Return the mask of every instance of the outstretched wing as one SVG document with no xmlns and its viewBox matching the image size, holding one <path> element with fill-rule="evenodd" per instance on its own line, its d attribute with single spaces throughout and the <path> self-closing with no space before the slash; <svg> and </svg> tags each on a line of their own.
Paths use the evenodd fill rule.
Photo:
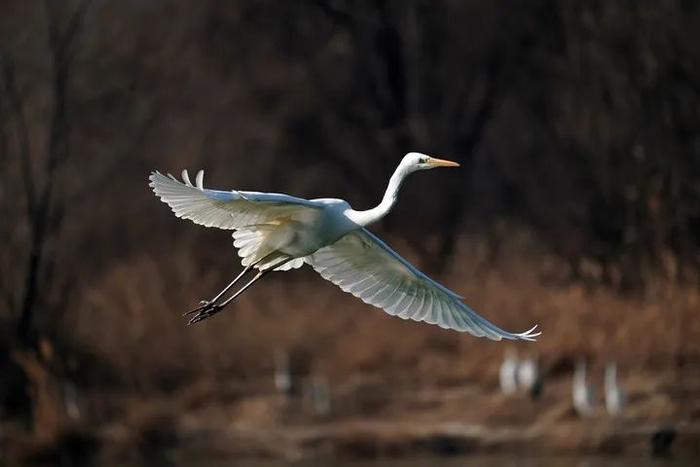
<svg viewBox="0 0 700 467">
<path fill-rule="evenodd" d="M 182 174 L 183 182 L 178 181 L 171 175 L 166 176 L 158 172 L 152 172 L 149 178 L 151 187 L 156 195 L 164 202 L 169 205 L 177 217 L 187 219 L 204 226 L 230 230 L 234 230 L 260 224 L 274 224 L 283 221 L 309 221 L 319 214 L 319 208 L 310 201 L 283 194 L 242 191 L 224 191 L 203 189 L 203 171 L 199 170 L 194 186 L 190 180 L 186 169 Z"/>
<path fill-rule="evenodd" d="M 380 308 L 392 315 L 407 319 L 435 324 L 443 328 L 466 332 L 478 337 L 484 336 L 494 340 L 508 339 L 533 341 L 540 333 L 534 331 L 536 327 L 522 333 L 510 333 L 488 321 L 462 302 L 461 297 L 422 273 L 365 228 L 347 234 L 335 243 L 319 250 L 307 258 L 307 262 L 324 278 L 339 286 L 344 291 L 350 293 L 367 303 Z"/>
</svg>

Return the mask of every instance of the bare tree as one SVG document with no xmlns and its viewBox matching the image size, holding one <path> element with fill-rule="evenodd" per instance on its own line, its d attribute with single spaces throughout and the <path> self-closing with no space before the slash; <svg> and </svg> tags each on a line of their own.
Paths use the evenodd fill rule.
<svg viewBox="0 0 700 467">
<path fill-rule="evenodd" d="M 25 215 L 28 226 L 28 250 L 22 267 L 18 268 L 23 276 L 16 298 L 11 299 L 17 321 L 17 335 L 24 344 L 32 346 L 36 338 L 36 313 L 43 305 L 42 296 L 48 288 L 46 281 L 51 262 L 46 253 L 47 245 L 60 228 L 65 208 L 60 193 L 56 188 L 57 172 L 70 160 L 72 153 L 70 143 L 72 124 L 70 112 L 70 83 L 77 36 L 80 32 L 88 1 L 81 1 L 66 21 L 61 15 L 61 9 L 49 1 L 45 5 L 51 66 L 51 85 L 52 107 L 45 153 L 40 159 L 30 146 L 30 132 L 26 119 L 24 105 L 16 75 L 15 63 L 9 55 L 4 55 L 2 65 L 3 89 L 15 136 L 15 153 L 21 168 L 21 187 L 25 205 Z M 33 164 L 35 156 L 41 163 Z"/>
<path fill-rule="evenodd" d="M 86 151 L 73 147 L 80 121 L 75 108 L 82 104 L 74 83 L 79 72 L 77 56 L 91 1 L 81 0 L 73 4 L 43 2 L 48 54 L 46 82 L 38 82 L 35 89 L 22 83 L 17 61 L 8 51 L 0 54 L 0 144 L 8 157 L 2 162 L 19 174 L 12 187 L 15 196 L 0 198 L 1 207 L 11 213 L 11 220 L 2 231 L 12 248 L 2 260 L 5 273 L 0 281 L 0 292 L 8 311 L 7 320 L 14 323 L 15 361 L 24 371 L 31 387 L 35 427 L 43 427 L 47 433 L 55 432 L 64 418 L 58 381 L 64 369 L 62 359 L 55 356 L 69 338 L 60 338 L 58 324 L 76 287 L 76 271 L 67 270 L 64 265 L 57 265 L 58 253 L 65 242 L 62 233 L 65 220 L 86 195 L 105 183 L 110 170 L 126 155 L 133 152 L 142 143 L 156 119 L 156 111 L 148 104 L 130 116 L 133 123 L 123 125 L 119 140 L 97 157 L 94 170 L 81 157 Z M 31 107 L 31 91 L 40 96 L 45 88 L 51 104 L 45 127 L 28 121 L 27 108 Z M 84 175 L 74 180 L 66 177 L 69 170 Z M 45 143 L 38 143 L 42 128 L 46 128 Z M 92 96 L 115 91 L 94 89 Z"/>
<path fill-rule="evenodd" d="M 50 66 L 51 112 L 44 155 L 31 146 L 31 134 L 26 115 L 25 104 L 16 72 L 16 64 L 9 54 L 2 55 L 2 87 L 4 115 L 12 132 L 14 144 L 6 146 L 17 159 L 20 170 L 19 190 L 24 202 L 23 220 L 17 223 L 26 226 L 26 249 L 15 266 L 20 278 L 19 283 L 2 283 L 3 292 L 11 314 L 16 318 L 16 336 L 21 345 L 15 352 L 15 361 L 24 371 L 31 385 L 29 390 L 33 404 L 34 427 L 45 435 L 52 435 L 60 427 L 63 414 L 59 389 L 53 377 L 52 363 L 54 351 L 50 339 L 41 336 L 38 311 L 49 312 L 46 297 L 52 286 L 52 259 L 47 247 L 54 241 L 62 223 L 65 206 L 58 185 L 58 172 L 72 157 L 70 141 L 72 129 L 70 110 L 70 88 L 77 38 L 81 29 L 88 3 L 82 0 L 67 18 L 63 14 L 63 9 L 50 2 L 44 4 L 45 8 Z"/>
</svg>

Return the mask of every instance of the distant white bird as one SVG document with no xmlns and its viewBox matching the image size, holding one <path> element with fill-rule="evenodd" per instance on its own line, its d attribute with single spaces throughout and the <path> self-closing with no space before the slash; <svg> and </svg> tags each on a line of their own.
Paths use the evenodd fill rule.
<svg viewBox="0 0 700 467">
<path fill-rule="evenodd" d="M 69 379 L 64 379 L 62 387 L 63 391 L 63 400 L 66 413 L 73 420 L 77 420 L 81 418 L 81 409 L 79 391 L 77 385 Z"/>
<path fill-rule="evenodd" d="M 587 381 L 587 372 L 585 360 L 581 359 L 577 361 L 573 380 L 572 393 L 573 405 L 577 413 L 582 417 L 587 417 L 592 415 L 594 411 L 594 401 L 593 390 Z"/>
<path fill-rule="evenodd" d="M 541 385 L 541 379 L 539 369 L 539 363 L 536 355 L 530 354 L 525 358 L 520 360 L 518 367 L 517 381 L 522 391 L 526 391 L 533 399 L 538 397 L 542 388 Z"/>
<path fill-rule="evenodd" d="M 275 353 L 274 364 L 275 362 L 274 371 L 274 384 L 277 391 L 288 396 L 290 396 L 293 392 L 293 378 L 290 366 L 289 357 L 288 353 L 281 350 Z"/>
<path fill-rule="evenodd" d="M 311 408 L 316 415 L 327 415 L 331 410 L 331 395 L 330 386 L 327 379 L 324 376 L 316 375 L 311 377 L 306 381 L 305 388 L 305 396 Z"/>
<path fill-rule="evenodd" d="M 157 196 L 170 207 L 177 216 L 207 227 L 233 230 L 234 246 L 238 248 L 244 270 L 215 297 L 186 314 L 194 314 L 188 324 L 194 324 L 217 313 L 263 276 L 274 270 L 283 271 L 298 268 L 307 262 L 324 278 L 367 303 L 380 308 L 393 315 L 497 340 L 505 339 L 534 341 L 540 333 L 534 331 L 536 327 L 521 333 L 508 332 L 491 323 L 464 304 L 461 297 L 422 273 L 364 227 L 383 218 L 395 205 L 400 187 L 407 176 L 416 171 L 441 167 L 455 167 L 459 164 L 413 152 L 404 157 L 391 178 L 381 203 L 373 209 L 362 211 L 353 210 L 347 202 L 339 199 L 323 199 L 307 200 L 283 194 L 242 191 L 223 191 L 204 189 L 202 170 L 197 174 L 195 184 L 191 184 L 187 171 L 182 172 L 183 183 L 154 171 L 150 176 L 150 185 Z M 217 302 L 237 281 L 253 268 L 258 271 L 254 278 L 225 300 Z"/>
<path fill-rule="evenodd" d="M 617 376 L 617 366 L 614 362 L 610 362 L 606 365 L 605 372 L 605 405 L 607 413 L 612 416 L 618 416 L 622 414 L 624 410 L 625 400 L 624 392 L 618 383 Z"/>
<path fill-rule="evenodd" d="M 518 367 L 519 363 L 517 353 L 513 348 L 507 348 L 504 359 L 500 367 L 499 374 L 499 379 L 501 390 L 505 395 L 512 395 L 516 393 L 518 389 Z"/>
</svg>

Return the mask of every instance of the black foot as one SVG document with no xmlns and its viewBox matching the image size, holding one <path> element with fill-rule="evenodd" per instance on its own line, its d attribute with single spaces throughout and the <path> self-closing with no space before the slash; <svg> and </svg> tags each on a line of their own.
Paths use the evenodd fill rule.
<svg viewBox="0 0 700 467">
<path fill-rule="evenodd" d="M 207 309 L 213 305 L 213 303 L 207 300 L 201 300 L 200 302 L 200 306 L 194 309 L 188 311 L 182 314 L 182 316 L 186 316 L 203 311 Z"/>
<path fill-rule="evenodd" d="M 222 306 L 211 302 L 205 301 L 201 301 L 202 305 L 199 307 L 189 311 L 183 314 L 183 316 L 188 316 L 194 314 L 188 321 L 188 325 L 194 324 L 212 316 L 222 310 L 224 308 Z"/>
</svg>

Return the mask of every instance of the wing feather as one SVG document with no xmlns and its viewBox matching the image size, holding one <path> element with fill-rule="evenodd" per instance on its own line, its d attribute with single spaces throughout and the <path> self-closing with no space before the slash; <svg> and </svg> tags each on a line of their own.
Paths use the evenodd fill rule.
<svg viewBox="0 0 700 467">
<path fill-rule="evenodd" d="M 422 273 L 365 228 L 347 234 L 335 243 L 319 250 L 305 259 L 321 276 L 339 286 L 343 291 L 351 293 L 365 302 L 383 309 L 389 314 L 403 318 L 435 324 L 443 328 L 467 332 L 479 337 L 485 336 L 493 340 L 509 339 L 534 341 L 541 333 L 535 331 L 536 327 L 521 333 L 512 333 L 504 330 L 482 317 L 464 303 L 460 296 Z"/>
<path fill-rule="evenodd" d="M 319 214 L 319 207 L 311 201 L 283 194 L 239 191 L 226 191 L 203 189 L 203 171 L 199 171 L 195 178 L 195 186 L 191 181 L 188 173 L 185 169 L 182 173 L 182 183 L 171 175 L 167 176 L 157 172 L 152 172 L 149 178 L 151 187 L 156 195 L 171 208 L 177 217 L 188 219 L 200 225 L 229 230 L 233 230 L 253 225 L 276 222 L 281 218 L 291 218 L 297 220 L 308 220 Z"/>
</svg>

